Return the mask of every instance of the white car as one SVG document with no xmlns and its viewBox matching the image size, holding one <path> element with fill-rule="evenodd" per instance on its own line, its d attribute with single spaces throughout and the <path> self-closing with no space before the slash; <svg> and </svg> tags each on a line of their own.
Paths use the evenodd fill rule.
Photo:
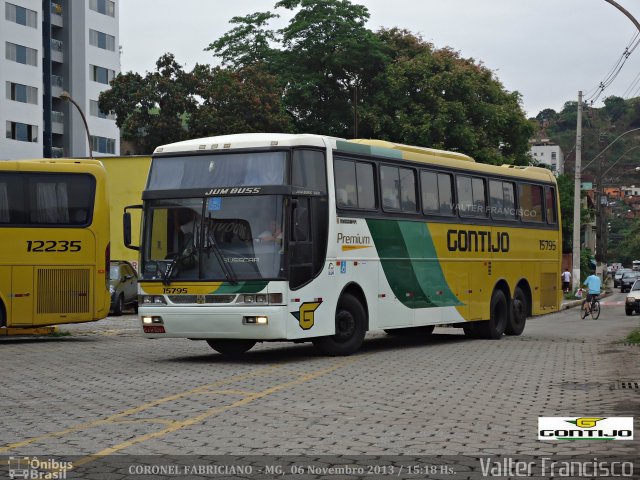
<svg viewBox="0 0 640 480">
<path fill-rule="evenodd" d="M 636 280 L 629 292 L 626 298 L 625 307 L 625 311 L 627 315 L 631 316 L 635 310 L 636 313 L 640 313 L 640 280 Z"/>
</svg>

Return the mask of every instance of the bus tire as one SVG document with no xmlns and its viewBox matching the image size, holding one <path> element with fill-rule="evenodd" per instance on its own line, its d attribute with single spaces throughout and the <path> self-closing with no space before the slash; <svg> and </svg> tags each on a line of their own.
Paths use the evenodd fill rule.
<svg viewBox="0 0 640 480">
<path fill-rule="evenodd" d="M 0 300 L 0 328 L 5 327 L 7 327 L 7 319 L 6 317 L 3 303 Z"/>
<path fill-rule="evenodd" d="M 211 340 L 207 340 L 208 345 L 213 349 L 223 355 L 233 357 L 242 355 L 253 347 L 257 342 L 253 340 L 237 339 L 213 339 Z"/>
<path fill-rule="evenodd" d="M 123 295 L 119 295 L 117 300 L 114 306 L 114 310 L 113 315 L 116 316 L 121 316 L 123 312 L 124 306 L 124 300 Z"/>
<path fill-rule="evenodd" d="M 506 329 L 509 317 L 507 301 L 504 293 L 497 288 L 493 293 L 490 306 L 490 319 L 485 321 L 475 322 L 474 329 L 479 338 L 497 340 L 501 338 Z"/>
<path fill-rule="evenodd" d="M 525 327 L 527 316 L 528 307 L 526 297 L 524 293 L 520 287 L 516 287 L 511 305 L 511 309 L 505 332 L 506 335 L 511 335 L 516 336 L 521 335 Z"/>
<path fill-rule="evenodd" d="M 628 307 L 625 307 L 625 312 L 627 316 L 629 316 L 633 315 L 633 309 Z M 0 319 L 0 326 L 2 326 L 2 323 Z M 2 314 L 1 309 L 0 311 L 0 317 Z"/>
<path fill-rule="evenodd" d="M 433 325 L 427 325 L 429 326 L 412 327 L 408 327 L 392 329 L 385 329 L 384 332 L 389 335 L 394 336 L 415 336 L 413 335 L 422 336 L 428 336 L 432 334 L 434 330 L 435 326 Z"/>
<path fill-rule="evenodd" d="M 335 334 L 330 336 L 320 337 L 313 339 L 314 346 L 326 355 L 335 356 L 342 356 L 349 355 L 357 351 L 360 347 L 364 339 L 366 332 L 366 314 L 363 306 L 355 297 L 345 292 L 341 297 L 338 303 L 335 316 Z"/>
</svg>

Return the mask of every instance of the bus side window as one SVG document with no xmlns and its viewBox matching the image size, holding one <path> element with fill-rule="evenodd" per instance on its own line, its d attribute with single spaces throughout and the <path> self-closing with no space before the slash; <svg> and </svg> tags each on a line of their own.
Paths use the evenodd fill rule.
<svg viewBox="0 0 640 480">
<path fill-rule="evenodd" d="M 557 222 L 556 210 L 555 191 L 554 187 L 545 187 L 546 207 L 546 216 L 548 224 L 556 224 Z"/>
<path fill-rule="evenodd" d="M 336 202 L 338 207 L 357 207 L 357 201 L 356 178 L 355 162 L 341 159 L 334 159 L 334 171 L 336 194 Z"/>
</svg>

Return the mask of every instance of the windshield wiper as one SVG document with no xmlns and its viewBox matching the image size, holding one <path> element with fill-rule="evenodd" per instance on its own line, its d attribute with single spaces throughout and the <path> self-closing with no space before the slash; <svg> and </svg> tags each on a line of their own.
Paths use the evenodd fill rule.
<svg viewBox="0 0 640 480">
<path fill-rule="evenodd" d="M 207 235 L 208 245 L 212 248 L 217 259 L 228 282 L 235 286 L 238 282 L 237 279 L 233 271 L 227 262 L 224 261 L 224 258 L 219 247 L 218 246 L 212 233 L 209 235 Z M 213 217 L 209 216 L 210 223 Z"/>
</svg>

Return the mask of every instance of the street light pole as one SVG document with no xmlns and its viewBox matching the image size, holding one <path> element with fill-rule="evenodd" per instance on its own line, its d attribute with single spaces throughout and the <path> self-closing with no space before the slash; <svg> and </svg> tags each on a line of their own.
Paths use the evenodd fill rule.
<svg viewBox="0 0 640 480">
<path fill-rule="evenodd" d="M 63 91 L 60 95 L 60 98 L 73 104 L 78 111 L 83 121 L 87 137 L 88 143 L 89 154 L 89 158 L 93 160 L 92 151 L 92 146 L 91 137 L 87 121 L 83 111 L 81 107 L 75 102 L 67 91 Z"/>
<path fill-rule="evenodd" d="M 582 91 L 578 91 L 578 106 L 577 119 L 575 159 L 574 195 L 573 235 L 572 264 L 572 285 L 574 292 L 580 286 L 580 232 L 581 190 L 581 161 L 582 139 Z"/>
</svg>

